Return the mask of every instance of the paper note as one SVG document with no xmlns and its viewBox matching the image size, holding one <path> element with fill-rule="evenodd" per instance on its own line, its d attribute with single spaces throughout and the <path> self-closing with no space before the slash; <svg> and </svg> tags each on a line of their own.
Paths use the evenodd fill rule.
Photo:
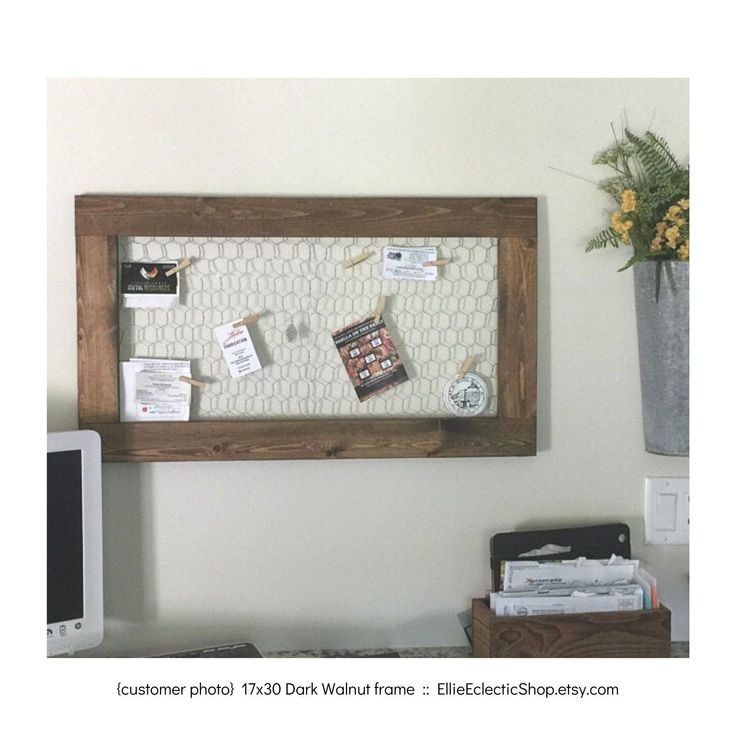
<svg viewBox="0 0 736 736">
<path fill-rule="evenodd" d="M 121 422 L 154 421 L 189 421 L 191 397 L 191 386 L 178 380 L 180 376 L 192 377 L 190 361 L 150 359 L 134 359 L 120 364 Z"/>
<path fill-rule="evenodd" d="M 516 591 L 533 590 L 541 588 L 562 588 L 577 585 L 607 585 L 624 584 L 633 582 L 638 566 L 638 560 L 627 560 L 617 557 L 607 560 L 591 560 L 584 558 L 573 560 L 547 561 L 506 561 L 502 563 L 503 591 Z"/>
<path fill-rule="evenodd" d="M 437 260 L 437 248 L 433 247 L 420 248 L 412 247 L 387 246 L 383 248 L 383 277 L 387 279 L 433 281 L 437 280 L 438 270 L 437 266 L 424 267 L 422 263 Z"/>
<path fill-rule="evenodd" d="M 142 420 L 156 418 L 170 420 L 186 419 L 188 416 L 190 393 L 189 385 L 179 380 L 179 376 L 173 373 L 155 373 L 141 371 L 136 376 L 135 398 L 137 417 Z"/>
<path fill-rule="evenodd" d="M 643 591 L 639 585 L 622 585 L 620 586 L 599 586 L 557 590 L 544 594 L 529 592 L 516 593 L 500 592 L 491 594 L 491 606 L 497 616 L 518 616 L 630 610 L 643 610 Z"/>
<path fill-rule="evenodd" d="M 168 308 L 179 304 L 179 274 L 166 276 L 166 271 L 177 266 L 176 262 L 123 262 L 121 266 L 121 274 L 120 291 L 122 298 L 122 306 L 128 308 Z"/>
<path fill-rule="evenodd" d="M 247 326 L 234 327 L 234 323 L 228 323 L 217 327 L 214 331 L 230 373 L 234 379 L 257 371 L 262 368 Z"/>
</svg>

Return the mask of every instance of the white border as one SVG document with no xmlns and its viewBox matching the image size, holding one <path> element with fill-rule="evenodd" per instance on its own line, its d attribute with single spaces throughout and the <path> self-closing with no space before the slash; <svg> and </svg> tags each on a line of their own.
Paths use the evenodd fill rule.
<svg viewBox="0 0 736 736">
<path fill-rule="evenodd" d="M 47 453 L 80 450 L 82 458 L 83 548 L 84 614 L 81 619 L 47 624 L 47 655 L 72 654 L 77 651 L 94 647 L 100 644 L 103 638 L 103 577 L 101 487 L 101 441 L 98 433 L 88 430 L 47 433 Z M 66 626 L 66 636 L 59 635 L 61 626 Z M 74 629 L 76 624 L 81 624 L 81 630 Z"/>
</svg>

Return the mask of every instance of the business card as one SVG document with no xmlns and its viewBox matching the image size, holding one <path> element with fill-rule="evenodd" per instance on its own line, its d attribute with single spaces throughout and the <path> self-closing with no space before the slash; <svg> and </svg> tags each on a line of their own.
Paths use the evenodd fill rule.
<svg viewBox="0 0 736 736">
<path fill-rule="evenodd" d="M 166 276 L 166 271 L 176 267 L 177 262 L 123 262 L 121 266 L 121 273 L 120 290 L 123 308 L 165 308 L 176 306 L 179 302 L 179 273 Z"/>
<path fill-rule="evenodd" d="M 238 378 L 257 371 L 262 368 L 248 329 L 246 325 L 235 327 L 237 323 L 227 323 L 214 329 L 215 336 L 219 344 L 230 373 L 233 378 Z"/>
<path fill-rule="evenodd" d="M 404 280 L 436 281 L 439 269 L 435 266 L 424 267 L 423 263 L 437 260 L 437 247 L 431 247 L 422 248 L 416 247 L 388 246 L 383 248 L 383 277 L 387 279 Z"/>
</svg>

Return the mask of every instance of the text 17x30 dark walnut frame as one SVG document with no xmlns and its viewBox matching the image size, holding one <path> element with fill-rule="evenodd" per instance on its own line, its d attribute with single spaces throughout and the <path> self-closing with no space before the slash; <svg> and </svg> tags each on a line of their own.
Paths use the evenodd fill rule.
<svg viewBox="0 0 736 736">
<path fill-rule="evenodd" d="M 94 429 L 101 435 L 104 461 L 153 461 L 409 457 L 522 456 L 536 454 L 537 215 L 535 198 L 294 198 L 103 195 L 82 195 L 75 198 L 78 314 L 78 408 L 80 428 Z M 118 236 L 226 237 L 498 237 L 498 411 L 495 417 L 455 418 L 321 419 L 120 423 L 118 364 L 119 356 Z"/>
</svg>

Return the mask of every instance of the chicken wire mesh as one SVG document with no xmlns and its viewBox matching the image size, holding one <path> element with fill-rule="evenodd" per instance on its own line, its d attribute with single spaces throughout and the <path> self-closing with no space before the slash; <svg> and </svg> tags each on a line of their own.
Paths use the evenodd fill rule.
<svg viewBox="0 0 736 736">
<path fill-rule="evenodd" d="M 193 263 L 180 274 L 180 305 L 169 309 L 120 309 L 120 359 L 141 358 L 189 359 L 192 363 L 192 375 L 207 382 L 206 389 L 192 391 L 191 419 L 297 418 L 363 416 L 384 417 L 448 416 L 443 397 L 445 385 L 468 355 L 478 356 L 474 370 L 488 382 L 490 399 L 484 415 L 497 414 L 497 240 L 493 238 L 215 238 L 120 237 L 120 261 L 177 261 L 189 255 Z M 411 380 L 363 402 L 358 401 L 330 333 L 370 313 L 382 293 L 386 298 L 384 317 Z M 263 313 L 249 331 L 264 369 L 238 379 L 231 378 L 212 329 L 254 312 Z M 382 247 L 387 246 L 437 246 L 440 257 L 452 257 L 434 282 L 382 279 Z M 344 259 L 368 249 L 372 257 L 350 269 L 342 268 Z"/>
</svg>

